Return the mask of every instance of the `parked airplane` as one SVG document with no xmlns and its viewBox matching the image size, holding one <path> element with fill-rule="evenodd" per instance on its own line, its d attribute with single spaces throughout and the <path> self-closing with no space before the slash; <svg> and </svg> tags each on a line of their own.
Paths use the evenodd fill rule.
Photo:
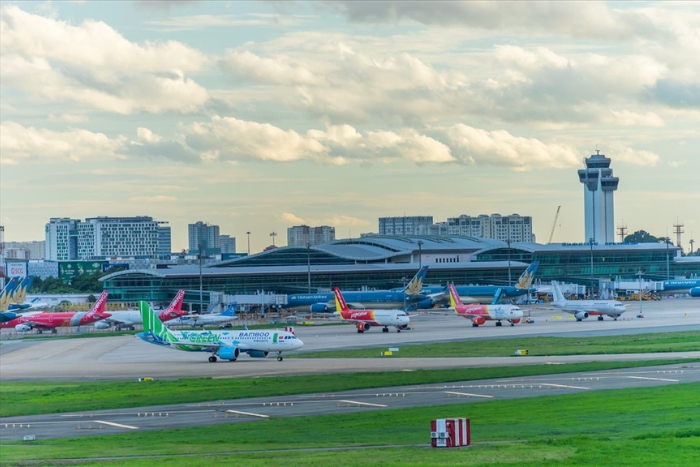
<svg viewBox="0 0 700 467">
<path fill-rule="evenodd" d="M 252 331 L 248 330 L 236 331 L 175 331 L 167 328 L 151 309 L 147 302 L 140 301 L 139 307 L 144 325 L 144 331 L 135 336 L 149 343 L 170 348 L 177 350 L 210 352 L 209 362 L 216 362 L 218 358 L 234 361 L 243 353 L 247 353 L 250 357 L 263 358 L 267 356 L 269 352 L 277 352 L 277 361 L 283 361 L 282 352 L 300 349 L 304 343 L 292 333 L 287 331 L 267 330 Z"/>
<path fill-rule="evenodd" d="M 430 308 L 434 303 L 432 299 L 425 294 L 421 293 L 422 284 L 429 266 L 423 266 L 404 289 L 379 291 L 347 291 L 344 295 L 350 308 L 366 309 L 370 306 L 383 309 L 409 308 L 413 309 L 424 308 Z M 310 311 L 316 313 L 333 312 L 335 304 L 334 293 L 317 293 L 315 294 L 294 294 L 288 295 L 286 308 L 292 308 L 309 307 Z"/>
<path fill-rule="evenodd" d="M 581 321 L 591 315 L 597 315 L 599 322 L 603 320 L 604 315 L 610 316 L 615 320 L 626 311 L 626 306 L 618 300 L 568 300 L 564 297 L 558 284 L 556 281 L 552 281 L 553 291 L 553 300 L 552 305 L 574 315 L 577 321 Z"/>
<path fill-rule="evenodd" d="M 514 298 L 528 293 L 533 290 L 531 288 L 535 273 L 539 265 L 539 261 L 533 261 L 519 277 L 518 281 L 514 285 L 505 287 L 492 285 L 460 286 L 455 287 L 463 303 L 491 303 L 498 290 L 501 289 L 504 298 Z M 441 287 L 429 287 L 421 289 L 423 293 L 432 295 L 436 297 L 442 292 L 444 295 L 444 300 L 449 300 L 449 291 Z"/>
<path fill-rule="evenodd" d="M 32 312 L 18 316 L 14 319 L 0 324 L 0 328 L 10 328 L 14 327 L 17 331 L 26 332 L 36 328 L 37 334 L 41 334 L 45 330 L 49 330 L 53 333 L 56 333 L 56 327 L 78 326 L 90 324 L 102 319 L 109 317 L 109 313 L 104 312 L 107 298 L 108 292 L 104 291 L 93 305 L 89 312 Z"/>
<path fill-rule="evenodd" d="M 238 303 L 232 302 L 223 313 L 215 314 L 199 314 L 197 313 L 184 315 L 176 318 L 169 324 L 172 326 L 194 326 L 219 325 L 239 318 L 235 314 L 235 309 Z"/>
<path fill-rule="evenodd" d="M 107 329 L 114 324 L 116 331 L 124 329 L 134 330 L 135 324 L 142 324 L 141 314 L 139 310 L 125 310 L 123 311 L 111 311 L 109 317 L 96 322 L 93 326 L 97 329 Z M 168 307 L 158 313 L 158 317 L 164 322 L 178 318 L 188 313 L 181 309 L 182 304 L 185 294 L 185 289 L 180 289 Z"/>
<path fill-rule="evenodd" d="M 689 294 L 692 296 L 700 296 L 700 279 L 677 279 L 675 280 L 667 280 L 662 282 L 664 288 L 656 293 L 664 294 Z"/>
<path fill-rule="evenodd" d="M 17 286 L 19 282 L 17 277 L 13 277 L 8 281 L 3 289 L 0 293 L 0 323 L 8 322 L 14 319 L 18 316 L 16 313 L 8 311 L 14 290 Z"/>
<path fill-rule="evenodd" d="M 449 284 L 448 287 L 450 294 L 450 304 L 457 314 L 471 320 L 473 328 L 485 324 L 486 320 L 496 320 L 496 326 L 502 326 L 502 321 L 508 321 L 513 326 L 521 321 L 523 314 L 521 309 L 515 305 L 501 304 L 497 304 L 501 297 L 502 292 L 498 291 L 490 305 L 470 304 L 463 304 L 453 284 Z"/>
<path fill-rule="evenodd" d="M 369 330 L 371 326 L 383 326 L 382 332 L 389 332 L 388 326 L 392 326 L 396 327 L 398 333 L 409 328 L 410 319 L 407 313 L 402 310 L 381 310 L 359 309 L 350 309 L 347 304 L 340 290 L 336 287 L 334 290 L 336 305 L 336 314 L 343 320 L 355 323 L 358 333 L 363 333 Z"/>
<path fill-rule="evenodd" d="M 24 277 L 14 290 L 11 295 L 11 302 L 8 309 L 10 311 L 15 311 L 29 309 L 31 305 L 25 303 L 27 293 L 33 281 L 35 276 L 29 275 Z"/>
</svg>

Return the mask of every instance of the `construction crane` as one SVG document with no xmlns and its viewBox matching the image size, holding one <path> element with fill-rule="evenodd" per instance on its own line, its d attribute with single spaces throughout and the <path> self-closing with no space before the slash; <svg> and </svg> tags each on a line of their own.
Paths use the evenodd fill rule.
<svg viewBox="0 0 700 467">
<path fill-rule="evenodd" d="M 549 238 L 547 243 L 550 244 L 552 240 L 556 225 L 561 206 L 560 204 L 557 209 L 552 227 Z"/>
</svg>

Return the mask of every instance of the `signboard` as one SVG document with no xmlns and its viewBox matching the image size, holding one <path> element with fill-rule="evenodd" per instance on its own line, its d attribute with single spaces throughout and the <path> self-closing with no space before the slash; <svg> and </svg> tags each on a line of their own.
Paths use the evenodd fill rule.
<svg viewBox="0 0 700 467">
<path fill-rule="evenodd" d="M 27 262 L 6 262 L 6 275 L 9 277 L 20 277 L 24 278 L 27 274 Z"/>
<path fill-rule="evenodd" d="M 97 273 L 101 273 L 103 264 L 107 264 L 107 261 L 63 261 L 59 263 L 59 279 L 66 282 L 76 277 L 83 275 L 91 275 Z"/>
</svg>

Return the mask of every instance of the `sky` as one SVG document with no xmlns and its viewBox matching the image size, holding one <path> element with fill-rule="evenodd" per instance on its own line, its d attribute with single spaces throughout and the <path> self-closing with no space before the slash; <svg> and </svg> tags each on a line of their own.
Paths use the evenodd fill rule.
<svg viewBox="0 0 700 467">
<path fill-rule="evenodd" d="M 612 159 L 613 175 L 621 179 L 615 195 L 615 226 L 675 238 L 673 224 L 682 224 L 684 246 L 693 235 L 700 245 L 700 2 L 497 2 L 293 1 L 25 2 L 1 1 L 0 6 L 0 222 L 5 228 L 5 241 L 44 240 L 44 226 L 51 217 L 146 216 L 170 223 L 174 251 L 187 248 L 187 225 L 199 221 L 220 226 L 220 233 L 236 236 L 238 251 L 246 251 L 249 231 L 252 253 L 273 243 L 286 246 L 286 229 L 294 225 L 335 226 L 337 239 L 378 231 L 378 217 L 431 215 L 437 223 L 451 217 L 498 213 L 532 216 L 537 242 L 584 242 L 583 188 L 577 174 L 585 158 L 598 151 Z"/>
</svg>

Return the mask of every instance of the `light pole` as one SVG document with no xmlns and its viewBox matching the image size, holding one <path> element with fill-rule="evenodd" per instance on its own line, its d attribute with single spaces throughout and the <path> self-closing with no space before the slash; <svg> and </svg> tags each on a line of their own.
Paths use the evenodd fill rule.
<svg viewBox="0 0 700 467">
<path fill-rule="evenodd" d="M 512 286 L 511 271 L 511 240 L 509 237 L 506 242 L 508 247 L 508 286 Z"/>
<path fill-rule="evenodd" d="M 670 280 L 670 269 L 669 262 L 670 264 L 669 253 L 669 237 L 668 237 L 665 239 L 666 243 L 666 248 L 667 252 L 666 259 L 667 279 L 668 280 Z"/>
<path fill-rule="evenodd" d="M 277 235 L 277 234 L 274 230 L 269 234 L 272 238 L 272 246 L 275 246 L 275 238 Z"/>
<path fill-rule="evenodd" d="M 250 236 L 251 232 L 249 231 L 246 232 L 247 236 L 247 244 L 248 248 L 247 249 L 248 256 L 250 256 Z"/>
<path fill-rule="evenodd" d="M 641 318 L 642 312 L 642 277 L 643 271 L 640 269 L 637 273 L 639 277 L 639 314 Z"/>
<path fill-rule="evenodd" d="M 590 278 L 591 288 L 590 295 L 592 299 L 593 295 L 593 250 L 594 238 L 590 237 L 592 238 L 589 238 L 590 248 Z"/>
<path fill-rule="evenodd" d="M 306 243 L 307 251 L 307 276 L 308 292 L 310 295 L 311 291 L 311 279 L 310 258 L 310 243 L 308 242 Z"/>
<path fill-rule="evenodd" d="M 423 242 L 422 240 L 418 240 L 417 244 L 419 249 L 419 270 L 422 269 L 422 248 Z"/>
<path fill-rule="evenodd" d="M 202 266 L 202 245 L 201 243 L 198 245 L 199 249 L 199 253 L 198 257 L 199 261 L 199 282 L 200 302 L 200 308 L 199 312 L 202 313 L 203 309 L 203 289 Z"/>
</svg>

